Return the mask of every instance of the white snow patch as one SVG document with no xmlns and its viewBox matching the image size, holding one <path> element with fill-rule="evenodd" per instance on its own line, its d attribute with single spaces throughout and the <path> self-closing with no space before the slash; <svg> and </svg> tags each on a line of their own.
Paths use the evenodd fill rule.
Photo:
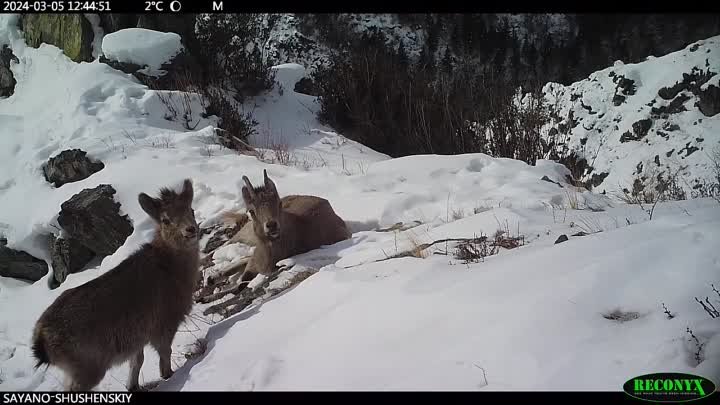
<svg viewBox="0 0 720 405">
<path fill-rule="evenodd" d="M 169 62 L 184 49 L 180 35 L 170 32 L 162 32 L 141 28 L 127 28 L 109 34 L 103 37 L 102 44 L 102 51 L 105 57 L 112 60 L 146 66 L 146 74 L 154 76 L 161 74 L 160 67 Z"/>
</svg>

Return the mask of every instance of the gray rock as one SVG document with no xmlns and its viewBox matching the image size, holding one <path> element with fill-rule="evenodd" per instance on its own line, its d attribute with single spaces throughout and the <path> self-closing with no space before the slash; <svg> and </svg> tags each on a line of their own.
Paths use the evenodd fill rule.
<svg viewBox="0 0 720 405">
<path fill-rule="evenodd" d="M 48 162 L 43 166 L 43 172 L 46 180 L 58 187 L 64 184 L 82 180 L 99 171 L 104 168 L 104 163 L 97 161 L 92 161 L 86 156 L 86 152 L 79 149 L 73 149 L 71 150 L 66 150 L 54 157 L 50 158 Z"/>
<path fill-rule="evenodd" d="M 320 91 L 319 87 L 311 78 L 307 77 L 303 77 L 295 84 L 294 89 L 295 92 L 309 95 L 314 96 L 320 96 Z"/>
<path fill-rule="evenodd" d="M 65 281 L 68 274 L 80 272 L 95 256 L 93 252 L 77 240 L 72 238 L 67 239 L 63 238 L 57 238 L 53 243 L 51 255 L 51 261 L 53 269 L 53 276 L 58 285 Z"/>
<path fill-rule="evenodd" d="M 20 279 L 33 282 L 37 281 L 44 277 L 48 272 L 48 267 L 46 262 L 36 258 L 25 252 L 14 250 L 0 244 L 0 276 Z"/>
<path fill-rule="evenodd" d="M 653 120 L 649 119 L 643 119 L 636 122 L 632 124 L 632 132 L 626 131 L 620 138 L 620 142 L 622 143 L 630 141 L 638 141 L 642 139 L 647 135 L 652 125 Z"/>
<path fill-rule="evenodd" d="M 720 112 L 720 88 L 714 85 L 710 85 L 704 90 L 700 90 L 698 93 L 699 100 L 697 104 L 699 109 L 705 116 L 710 117 L 714 116 Z"/>
<path fill-rule="evenodd" d="M 0 97 L 10 97 L 14 92 L 16 82 L 13 74 L 10 68 L 10 62 L 14 61 L 19 64 L 19 61 L 12 52 L 12 51 L 7 45 L 3 45 L 0 51 Z"/>
<path fill-rule="evenodd" d="M 131 63 L 117 61 L 101 56 L 99 61 L 125 73 L 131 74 L 136 77 L 139 81 L 151 88 L 157 90 L 186 90 L 181 86 L 185 86 L 190 82 L 198 82 L 202 68 L 194 57 L 189 53 L 183 50 L 170 61 L 164 64 L 159 69 L 165 71 L 165 73 L 156 77 L 146 75 L 140 71 L 146 67 Z"/>
<path fill-rule="evenodd" d="M 133 226 L 127 215 L 121 216 L 119 212 L 120 204 L 114 201 L 113 196 L 116 192 L 112 185 L 104 184 L 91 189 L 86 189 L 75 195 L 68 200 L 61 204 L 61 209 L 58 219 L 58 223 L 69 235 L 99 256 L 105 256 L 113 254 L 133 232 Z"/>
<path fill-rule="evenodd" d="M 36 14 L 24 14 L 22 21 L 24 38 L 28 46 L 38 48 L 44 43 L 54 45 L 63 50 L 62 52 L 75 62 L 88 62 L 93 60 L 92 51 L 92 45 L 94 37 L 92 26 L 87 18 L 82 13 L 68 13 L 64 14 L 50 13 L 40 13 Z"/>
<path fill-rule="evenodd" d="M 561 188 L 563 188 L 563 187 L 560 182 L 556 182 L 552 180 L 547 176 L 546 175 L 541 178 L 542 182 L 543 181 L 549 182 L 557 185 Z"/>
</svg>

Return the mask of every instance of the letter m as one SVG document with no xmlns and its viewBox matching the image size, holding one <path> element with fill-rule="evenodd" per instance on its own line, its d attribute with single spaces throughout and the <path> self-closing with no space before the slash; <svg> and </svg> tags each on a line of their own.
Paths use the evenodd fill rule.
<svg viewBox="0 0 720 405">
<path fill-rule="evenodd" d="M 218 2 L 214 1 L 213 2 L 212 10 L 215 11 L 223 11 L 223 1 Z"/>
</svg>

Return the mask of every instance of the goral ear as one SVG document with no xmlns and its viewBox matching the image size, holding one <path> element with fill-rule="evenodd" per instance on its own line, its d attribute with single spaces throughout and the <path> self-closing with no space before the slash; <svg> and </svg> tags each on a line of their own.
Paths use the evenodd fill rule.
<svg viewBox="0 0 720 405">
<path fill-rule="evenodd" d="M 270 191 L 275 194 L 278 194 L 276 186 L 274 182 L 268 177 L 267 172 L 266 170 L 263 170 L 264 183 L 265 187 L 268 191 Z"/>
<path fill-rule="evenodd" d="M 244 203 L 249 210 L 253 205 L 254 207 L 254 195 L 247 187 L 243 186 L 241 191 Z"/>
<path fill-rule="evenodd" d="M 156 199 L 151 197 L 144 193 L 140 193 L 138 197 L 138 201 L 141 207 L 155 222 L 159 222 L 160 218 L 161 206 L 161 202 Z"/>
<path fill-rule="evenodd" d="M 193 186 L 192 181 L 191 179 L 185 179 L 183 183 L 183 187 L 182 191 L 180 195 L 180 198 L 189 205 L 191 205 L 193 200 L 194 194 Z"/>
</svg>

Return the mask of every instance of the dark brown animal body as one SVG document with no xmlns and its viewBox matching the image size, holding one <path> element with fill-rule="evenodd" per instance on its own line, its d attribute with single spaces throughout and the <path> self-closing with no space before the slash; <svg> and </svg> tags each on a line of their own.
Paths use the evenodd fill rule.
<svg viewBox="0 0 720 405">
<path fill-rule="evenodd" d="M 131 367 L 128 385 L 129 390 L 138 389 L 138 375 L 144 360 L 143 349 L 148 344 L 152 345 L 160 354 L 160 370 L 163 378 L 169 378 L 173 372 L 170 364 L 171 344 L 178 328 L 190 311 L 193 303 L 192 297 L 199 275 L 198 269 L 199 255 L 197 224 L 191 207 L 193 194 L 191 182 L 187 179 L 180 195 L 168 189 L 161 190 L 161 199 L 154 199 L 142 193 L 139 197 L 140 206 L 158 223 L 159 229 L 154 240 L 143 246 L 110 271 L 82 285 L 63 292 L 37 321 L 33 338 L 33 351 L 39 365 L 52 364 L 62 369 L 70 379 L 66 388 L 75 391 L 86 391 L 95 387 L 102 379 L 109 368 L 130 360 Z"/>
</svg>

